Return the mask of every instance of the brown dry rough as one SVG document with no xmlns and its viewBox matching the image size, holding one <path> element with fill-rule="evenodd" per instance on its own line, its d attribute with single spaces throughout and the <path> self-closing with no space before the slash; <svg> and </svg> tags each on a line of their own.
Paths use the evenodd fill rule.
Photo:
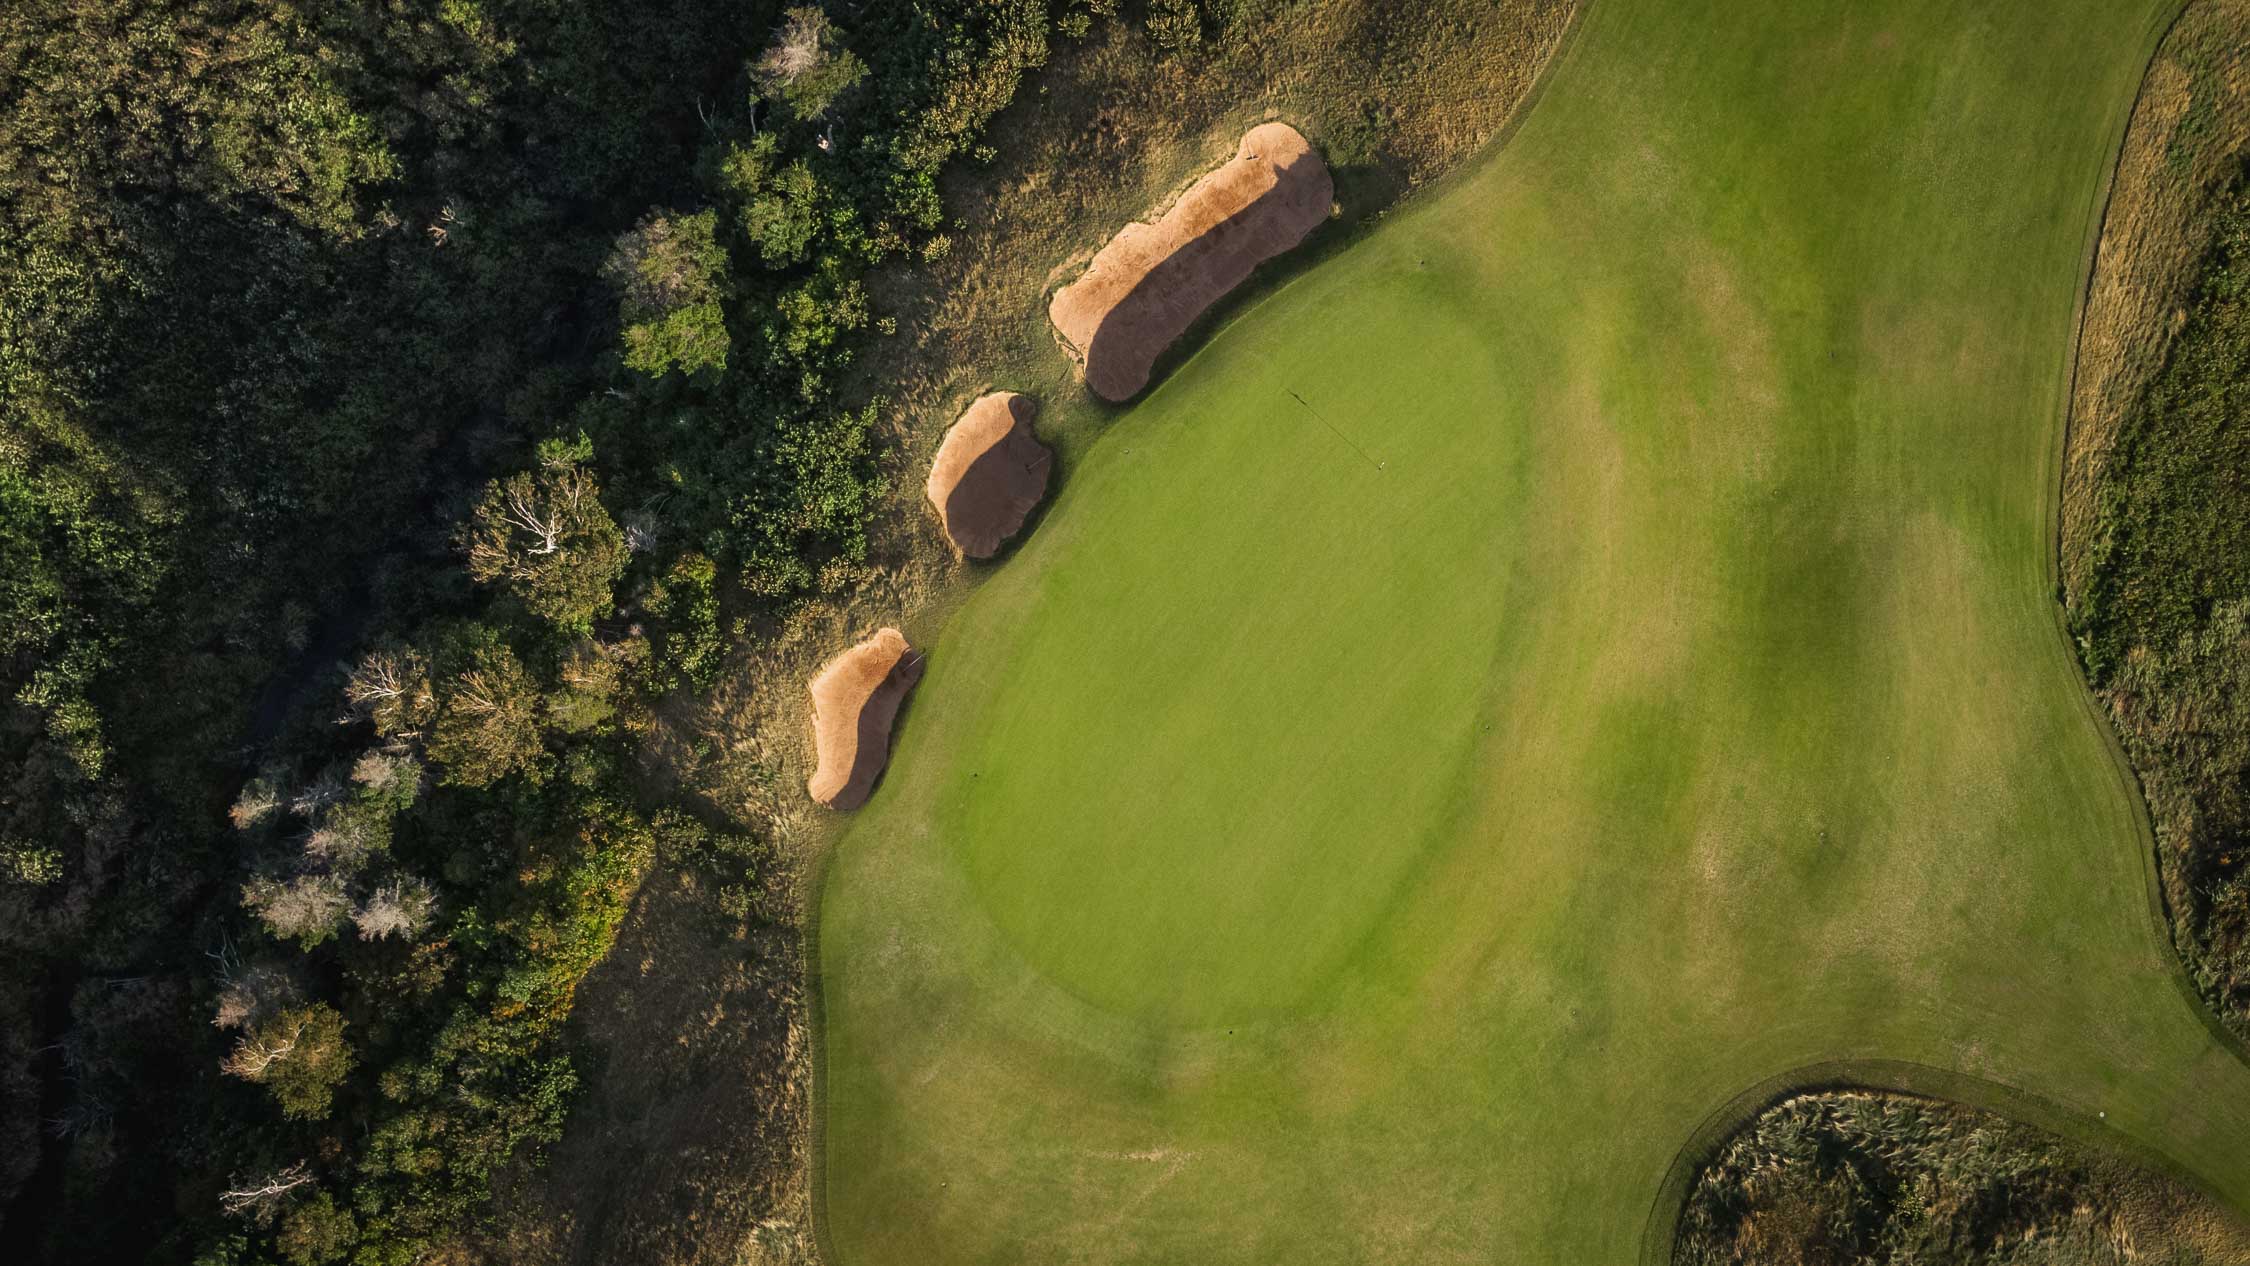
<svg viewBox="0 0 2250 1266">
<path fill-rule="evenodd" d="M 1261 263 L 1295 246 L 1329 215 L 1335 192 L 1326 163 L 1298 131 L 1284 123 L 1265 123 L 1244 134 L 1236 157 L 1195 184 L 1156 223 L 1131 223 L 1097 254 L 1081 278 L 1053 294 L 1049 317 L 1083 368 L 1088 388 L 1106 400 L 1123 402 L 1146 386 L 1156 358 L 1217 301 L 1241 283 Z"/>
<path fill-rule="evenodd" d="M 1045 493 L 1053 454 L 1033 436 L 1030 426 L 1037 404 L 1031 397 L 1009 392 L 993 392 L 978 398 L 947 432 L 933 462 L 924 490 L 957 551 L 970 558 L 989 558 L 1018 531 Z"/>
<path fill-rule="evenodd" d="M 2165 361 L 2173 338 L 2180 330 L 2213 235 L 2216 208 L 2240 174 L 2243 155 L 2250 150 L 2250 56 L 2242 37 L 2250 28 L 2250 0 L 2197 0 L 2183 12 L 2147 72 L 2118 161 L 2084 310 L 2066 448 L 2061 524 L 2061 561 L 2066 600 L 2075 611 L 2084 598 L 2100 512 L 2097 498 L 2114 455 L 2118 429 Z"/>
<path fill-rule="evenodd" d="M 817 765 L 807 787 L 813 800 L 836 809 L 856 809 L 870 794 L 887 761 L 892 723 L 905 697 L 922 675 L 922 656 L 912 650 L 900 630 L 886 627 L 829 661 L 810 682 Z"/>
</svg>

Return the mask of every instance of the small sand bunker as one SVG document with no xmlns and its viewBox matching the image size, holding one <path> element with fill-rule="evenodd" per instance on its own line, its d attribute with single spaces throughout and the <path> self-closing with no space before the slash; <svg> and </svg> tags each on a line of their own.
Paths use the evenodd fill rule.
<svg viewBox="0 0 2250 1266">
<path fill-rule="evenodd" d="M 1052 296 L 1049 317 L 1083 367 L 1088 388 L 1106 400 L 1123 401 L 1145 388 L 1155 359 L 1213 304 L 1249 276 L 1260 263 L 1293 247 L 1329 215 L 1334 187 L 1324 162 L 1301 134 L 1285 123 L 1266 123 L 1246 132 L 1235 159 L 1204 177 L 1155 223 L 1130 224 L 1099 252 L 1081 278 Z"/>
<path fill-rule="evenodd" d="M 922 673 L 922 660 L 896 628 L 885 628 L 830 660 L 809 683 L 818 766 L 807 785 L 813 800 L 837 809 L 854 809 L 865 801 L 886 765 L 892 726 L 899 707 Z"/>
<path fill-rule="evenodd" d="M 926 482 L 926 492 L 956 549 L 969 558 L 989 558 L 1018 530 L 1044 494 L 1051 466 L 1051 452 L 1034 437 L 1029 425 L 1037 406 L 1032 398 L 1008 392 L 994 392 L 978 398 L 946 433 Z"/>
</svg>

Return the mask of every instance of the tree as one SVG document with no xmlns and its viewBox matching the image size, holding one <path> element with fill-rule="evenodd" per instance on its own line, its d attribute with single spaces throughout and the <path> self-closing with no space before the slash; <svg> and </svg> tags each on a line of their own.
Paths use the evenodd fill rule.
<svg viewBox="0 0 2250 1266">
<path fill-rule="evenodd" d="M 388 647 L 369 652 L 351 674 L 345 687 L 346 700 L 355 713 L 372 722 L 379 736 L 404 738 L 415 737 L 430 718 L 434 705 L 426 662 L 411 648 Z"/>
<path fill-rule="evenodd" d="M 1194 47 L 1202 40 L 1201 22 L 1194 0 L 1151 0 L 1146 20 L 1147 30 L 1151 40 L 1161 49 L 1174 52 Z"/>
<path fill-rule="evenodd" d="M 653 213 L 619 239 L 602 271 L 619 292 L 627 367 L 656 378 L 675 368 L 687 373 L 725 370 L 730 345 L 722 305 L 728 262 L 725 250 L 716 240 L 716 212 L 706 211 L 689 216 Z"/>
<path fill-rule="evenodd" d="M 223 1073 L 265 1086 L 291 1119 L 319 1118 L 328 1112 L 335 1086 L 349 1073 L 354 1058 L 343 1034 L 345 1020 L 331 1006 L 318 1002 L 286 1009 L 249 1029 L 221 1064 Z"/>
<path fill-rule="evenodd" d="M 808 164 L 798 159 L 771 176 L 747 188 L 737 188 L 747 197 L 740 218 L 744 234 L 759 247 L 760 258 L 770 268 L 786 267 L 803 262 L 824 221 L 830 214 L 826 189 Z M 759 138 L 761 142 L 770 142 L 771 136 Z"/>
<path fill-rule="evenodd" d="M 356 1243 L 359 1234 L 356 1222 L 348 1211 L 337 1206 L 329 1193 L 323 1191 L 290 1210 L 282 1219 L 276 1243 L 283 1257 L 296 1266 L 320 1266 L 341 1260 Z"/>
<path fill-rule="evenodd" d="M 463 535 L 470 574 L 480 582 L 501 581 L 536 615 L 565 628 L 584 628 L 611 603 L 612 586 L 626 564 L 628 555 L 623 535 L 600 501 L 595 480 L 580 464 L 549 464 L 489 484 Z"/>
<path fill-rule="evenodd" d="M 230 821 L 237 829 L 248 830 L 271 816 L 281 805 L 279 790 L 274 780 L 261 775 L 246 783 L 229 812 Z"/>
<path fill-rule="evenodd" d="M 510 773 L 530 766 L 543 752 L 538 725 L 538 692 L 520 663 L 506 647 L 487 646 L 474 653 L 471 667 L 444 685 L 428 755 L 446 767 L 445 782 L 474 787 L 488 786 Z"/>
<path fill-rule="evenodd" d="M 215 1005 L 213 1025 L 223 1030 L 255 1025 L 278 1010 L 299 1001 L 300 992 L 293 977 L 283 968 L 270 962 L 261 962 L 237 971 L 230 953 L 221 960 L 229 965 L 224 984 Z"/>
<path fill-rule="evenodd" d="M 243 903 L 260 917 L 267 929 L 277 937 L 295 940 L 307 950 L 334 936 L 350 906 L 341 879 L 332 873 L 302 874 L 286 880 L 263 876 L 251 880 L 243 889 Z"/>
<path fill-rule="evenodd" d="M 353 921 L 362 939 L 379 940 L 394 936 L 410 941 L 428 926 L 436 903 L 430 889 L 419 880 L 409 877 L 376 888 L 353 914 Z"/>
<path fill-rule="evenodd" d="M 351 773 L 352 780 L 363 788 L 368 795 L 386 799 L 401 809 L 411 804 L 419 792 L 422 773 L 421 764 L 410 755 L 383 751 L 367 751 L 355 760 Z"/>
<path fill-rule="evenodd" d="M 825 114 L 838 96 L 864 79 L 868 69 L 860 59 L 837 43 L 833 25 L 822 10 L 807 5 L 788 9 L 784 25 L 776 31 L 774 43 L 757 59 L 752 76 L 764 96 L 778 99 L 799 119 L 814 120 Z"/>
<path fill-rule="evenodd" d="M 545 699 L 545 718 L 548 725 L 565 734 L 585 734 L 595 731 L 616 714 L 616 696 L 622 673 L 620 665 L 600 644 L 586 638 L 571 648 L 559 665 L 559 689 Z"/>
<path fill-rule="evenodd" d="M 867 546 L 865 526 L 885 488 L 871 456 L 869 432 L 882 402 L 878 401 L 859 413 L 837 413 L 775 430 L 757 450 L 752 461 L 782 477 L 763 480 L 731 507 L 731 544 L 741 567 L 741 582 L 747 591 L 762 598 L 782 598 L 812 587 L 821 564 L 839 560 L 852 565 L 864 560 Z"/>
<path fill-rule="evenodd" d="M 316 1181 L 304 1161 L 299 1161 L 279 1170 L 235 1184 L 221 1193 L 219 1198 L 222 1209 L 229 1214 L 252 1217 L 261 1223 L 269 1222 L 291 1195 Z"/>
<path fill-rule="evenodd" d="M 699 688 L 708 688 L 715 678 L 726 654 L 727 640 L 721 628 L 716 566 L 706 555 L 692 552 L 682 555 L 663 579 L 652 586 L 643 605 L 656 620 L 661 649 L 660 661 L 673 668 L 690 683 Z"/>
</svg>

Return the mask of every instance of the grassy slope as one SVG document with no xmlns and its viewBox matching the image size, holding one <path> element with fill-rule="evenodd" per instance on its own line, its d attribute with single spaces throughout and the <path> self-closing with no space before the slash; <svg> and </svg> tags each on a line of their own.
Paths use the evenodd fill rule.
<svg viewBox="0 0 2250 1266">
<path fill-rule="evenodd" d="M 2176 988 L 2149 912 L 2134 809 L 2052 623 L 2047 505 L 2075 291 L 2107 158 L 2164 7 L 2087 1 L 1982 20 L 1937 3 L 1704 5 L 1603 0 L 1525 130 L 1492 161 L 1246 316 L 1131 413 L 1079 464 L 1034 538 L 947 627 L 899 740 L 892 778 L 837 854 L 824 902 L 828 1227 L 840 1260 L 1628 1260 L 1676 1151 L 1714 1106 L 1757 1080 L 1815 1060 L 1917 1060 L 2026 1088 L 2155 1149 L 2250 1208 L 2250 1070 L 2218 1045 Z"/>
</svg>

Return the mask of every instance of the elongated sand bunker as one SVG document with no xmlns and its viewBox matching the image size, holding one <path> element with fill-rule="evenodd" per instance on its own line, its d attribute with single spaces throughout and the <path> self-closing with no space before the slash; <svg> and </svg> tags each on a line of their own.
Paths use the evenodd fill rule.
<svg viewBox="0 0 2250 1266">
<path fill-rule="evenodd" d="M 1246 132 L 1236 157 L 1198 182 L 1156 222 L 1130 224 L 1099 252 L 1081 278 L 1055 293 L 1049 317 L 1083 367 L 1088 388 L 1106 400 L 1123 401 L 1146 387 L 1155 359 L 1216 301 L 1242 282 L 1261 263 L 1293 247 L 1329 215 L 1334 187 L 1324 161 L 1299 132 L 1284 123 L 1267 123 Z"/>
<path fill-rule="evenodd" d="M 966 557 L 988 558 L 1019 530 L 1045 492 L 1052 462 L 1051 452 L 1035 438 L 1029 426 L 1037 407 L 1034 399 L 1011 392 L 993 392 L 977 399 L 948 431 L 935 458 L 925 490 L 955 548 Z"/>
<path fill-rule="evenodd" d="M 814 800 L 837 809 L 854 809 L 866 800 L 886 764 L 892 726 L 903 699 L 921 677 L 923 661 L 898 629 L 886 627 L 830 660 L 810 682 L 817 763 L 807 789 Z"/>
</svg>

